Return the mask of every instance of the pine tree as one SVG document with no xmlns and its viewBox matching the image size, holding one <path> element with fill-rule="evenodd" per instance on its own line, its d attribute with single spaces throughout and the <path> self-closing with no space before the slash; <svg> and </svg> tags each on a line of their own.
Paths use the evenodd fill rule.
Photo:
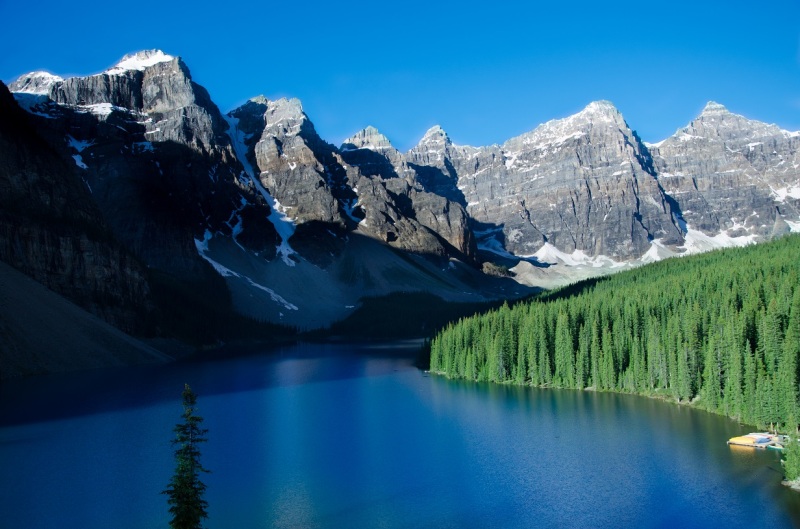
<svg viewBox="0 0 800 529">
<path fill-rule="evenodd" d="M 195 414 L 196 396 L 187 383 L 182 393 L 183 403 L 183 421 L 173 428 L 176 436 L 172 443 L 176 448 L 174 453 L 176 465 L 174 474 L 166 490 L 161 493 L 168 495 L 169 512 L 172 516 L 170 523 L 171 529 L 199 529 L 203 519 L 207 518 L 207 502 L 202 498 L 207 486 L 199 478 L 200 472 L 209 472 L 200 463 L 199 443 L 206 442 L 207 429 L 200 428 L 203 418 Z"/>
<path fill-rule="evenodd" d="M 779 364 L 779 371 L 778 375 L 780 383 L 781 414 L 786 430 L 793 433 L 797 431 L 800 420 L 798 405 L 797 366 L 800 355 L 800 289 L 797 289 L 794 294 L 784 341 L 782 358 Z"/>
<path fill-rule="evenodd" d="M 656 264 L 539 296 L 529 303 L 503 307 L 482 316 L 467 319 L 450 326 L 431 343 L 431 365 L 448 376 L 540 386 L 581 387 L 673 396 L 680 401 L 693 402 L 747 423 L 794 433 L 800 425 L 800 277 L 800 236 L 791 236 L 763 246 L 730 250 Z"/>
<path fill-rule="evenodd" d="M 575 386 L 574 365 L 574 351 L 573 340 L 569 326 L 569 320 L 567 315 L 564 311 L 559 311 L 556 321 L 555 330 L 555 367 L 554 382 L 557 387 L 564 387 L 571 388 Z"/>
<path fill-rule="evenodd" d="M 787 480 L 792 481 L 797 480 L 800 476 L 800 441 L 793 437 L 785 446 L 783 457 L 784 473 Z"/>
</svg>

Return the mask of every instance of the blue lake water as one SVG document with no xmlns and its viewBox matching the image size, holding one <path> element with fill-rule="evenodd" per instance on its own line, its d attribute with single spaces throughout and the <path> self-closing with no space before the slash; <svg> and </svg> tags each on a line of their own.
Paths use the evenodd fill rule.
<svg viewBox="0 0 800 529">
<path fill-rule="evenodd" d="M 780 486 L 780 465 L 777 453 L 731 449 L 724 441 L 749 429 L 719 416 L 635 396 L 497 386 L 450 381 L 420 372 L 412 364 L 413 349 L 341 345 L 300 345 L 265 354 L 179 363 L 163 366 L 42 377 L 0 384 L 0 527 L 12 529 L 166 528 L 169 517 L 163 491 L 173 471 L 171 429 L 181 416 L 180 394 L 185 381 L 198 393 L 198 413 L 204 417 L 209 439 L 202 449 L 209 508 L 208 528 L 319 527 L 323 528 L 710 527 L 791 527 L 800 525 L 800 495 Z"/>
</svg>

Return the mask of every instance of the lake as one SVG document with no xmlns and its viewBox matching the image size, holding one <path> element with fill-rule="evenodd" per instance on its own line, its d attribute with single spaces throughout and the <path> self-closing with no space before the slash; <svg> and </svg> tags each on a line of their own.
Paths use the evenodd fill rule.
<svg viewBox="0 0 800 529">
<path fill-rule="evenodd" d="M 187 361 L 164 366 L 96 371 L 41 377 L 0 383 L 0 527 L 11 529 L 167 528 L 169 518 L 164 490 L 173 471 L 172 428 L 180 419 L 182 384 L 189 383 L 198 395 L 197 413 L 205 418 L 209 441 L 201 446 L 209 506 L 208 528 L 333 528 L 712 527 L 739 528 L 800 526 L 800 495 L 780 485 L 781 473 L 777 452 L 729 448 L 726 439 L 751 430 L 723 417 L 642 397 L 563 390 L 548 390 L 451 381 L 424 373 L 413 367 L 414 344 L 390 344 L 383 346 L 306 344 L 260 354 Z"/>
</svg>

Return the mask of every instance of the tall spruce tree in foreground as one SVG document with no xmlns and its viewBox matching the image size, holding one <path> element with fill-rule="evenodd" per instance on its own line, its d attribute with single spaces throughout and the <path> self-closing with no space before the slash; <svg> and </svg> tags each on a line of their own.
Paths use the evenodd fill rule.
<svg viewBox="0 0 800 529">
<path fill-rule="evenodd" d="M 209 472 L 200 463 L 199 443 L 206 442 L 207 429 L 200 428 L 203 418 L 195 415 L 196 395 L 186 383 L 182 392 L 183 402 L 183 421 L 175 426 L 174 431 L 176 436 L 172 443 L 176 447 L 175 454 L 176 467 L 167 489 L 162 492 L 168 496 L 169 511 L 172 516 L 170 523 L 171 529 L 199 529 L 203 519 L 207 518 L 207 502 L 202 498 L 207 486 L 199 478 L 200 472 Z"/>
</svg>

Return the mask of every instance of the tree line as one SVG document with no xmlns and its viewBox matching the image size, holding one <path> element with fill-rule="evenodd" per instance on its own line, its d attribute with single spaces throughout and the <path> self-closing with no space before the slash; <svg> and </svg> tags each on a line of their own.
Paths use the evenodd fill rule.
<svg viewBox="0 0 800 529">
<path fill-rule="evenodd" d="M 512 307 L 507 305 L 482 315 L 461 319 L 447 327 L 430 342 L 430 370 L 453 378 L 548 387 L 626 392 L 674 399 L 760 427 L 796 433 L 798 426 L 798 358 L 800 346 L 800 236 L 788 236 L 769 243 L 659 262 L 609 277 L 582 282 Z"/>
</svg>

